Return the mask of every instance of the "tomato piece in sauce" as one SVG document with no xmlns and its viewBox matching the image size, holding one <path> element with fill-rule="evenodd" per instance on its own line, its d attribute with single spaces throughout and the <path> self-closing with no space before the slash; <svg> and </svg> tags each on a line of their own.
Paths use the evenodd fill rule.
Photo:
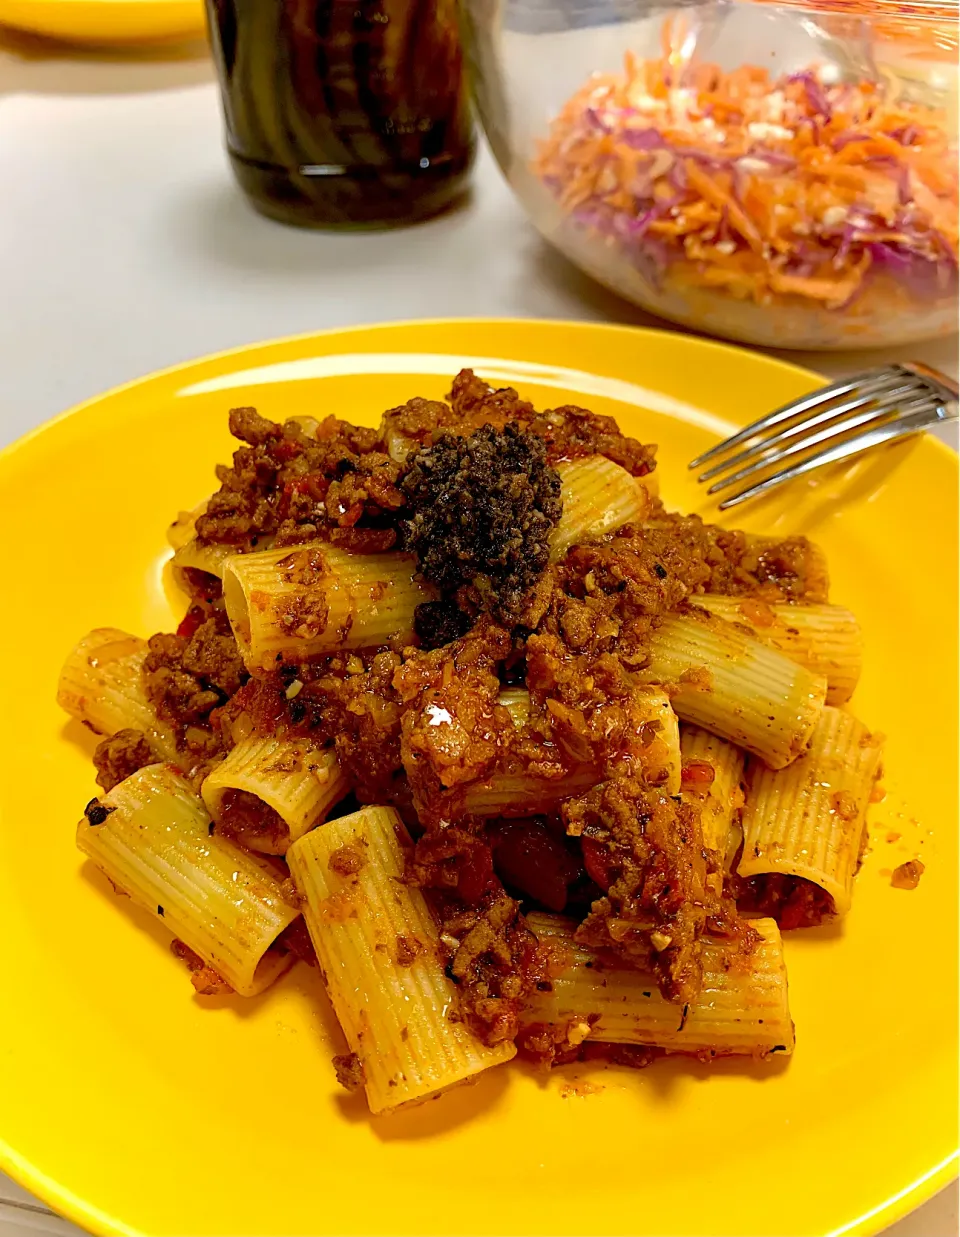
<svg viewBox="0 0 960 1237">
<path fill-rule="evenodd" d="M 586 871 L 591 878 L 603 891 L 607 891 L 616 878 L 619 866 L 613 856 L 598 842 L 588 837 L 581 837 L 581 847 Z"/>
<path fill-rule="evenodd" d="M 539 820 L 504 822 L 498 829 L 494 852 L 497 871 L 504 882 L 530 897 L 548 909 L 559 912 L 566 906 L 569 886 L 581 876 L 581 867 L 561 836 L 553 832 Z"/>
<path fill-rule="evenodd" d="M 206 612 L 202 606 L 192 605 L 189 609 L 177 628 L 176 634 L 187 639 L 191 638 L 206 619 Z"/>
</svg>

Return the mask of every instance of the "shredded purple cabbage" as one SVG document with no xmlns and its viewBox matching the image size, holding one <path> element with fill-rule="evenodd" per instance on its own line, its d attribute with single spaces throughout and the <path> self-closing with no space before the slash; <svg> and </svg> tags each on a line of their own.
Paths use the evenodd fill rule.
<svg viewBox="0 0 960 1237">
<path fill-rule="evenodd" d="M 919 131 L 917 126 L 911 124 L 893 132 L 889 135 L 893 137 L 901 144 L 906 147 L 913 145 L 919 136 Z"/>
<path fill-rule="evenodd" d="M 801 82 L 812 110 L 821 115 L 824 119 L 829 121 L 832 116 L 832 108 L 823 86 L 813 72 L 807 70 L 790 75 L 787 80 L 791 82 Z"/>
<path fill-rule="evenodd" d="M 905 165 L 900 165 L 898 172 L 898 191 L 900 206 L 908 206 L 912 200 L 912 192 L 910 178 L 910 169 Z"/>
<path fill-rule="evenodd" d="M 852 133 L 848 132 L 840 135 L 834 138 L 832 144 L 833 149 L 838 152 L 845 148 L 848 144 L 869 140 L 869 135 L 862 133 Z"/>
<path fill-rule="evenodd" d="M 628 128 L 620 136 L 622 141 L 633 149 L 645 151 L 666 148 L 667 144 L 661 133 L 653 128 L 640 129 Z"/>
<path fill-rule="evenodd" d="M 840 270 L 852 254 L 868 253 L 872 274 L 888 274 L 921 296 L 941 296 L 958 286 L 958 261 L 947 238 L 928 226 L 912 200 L 909 166 L 894 156 L 884 155 L 869 159 L 870 166 L 887 171 L 896 182 L 898 205 L 895 219 L 884 218 L 863 205 L 851 208 L 843 222 L 829 227 L 821 223 L 813 234 L 795 238 L 782 269 L 791 274 L 810 278 L 830 264 Z M 657 287 L 665 270 L 679 258 L 687 261 L 682 242 L 650 233 L 651 224 L 678 215 L 684 206 L 700 199 L 691 189 L 683 160 L 691 159 L 707 171 L 731 173 L 731 195 L 742 209 L 750 172 L 741 166 L 742 158 L 686 146 L 673 146 L 656 127 L 627 127 L 622 121 L 642 115 L 634 108 L 606 109 L 586 108 L 584 122 L 595 131 L 614 134 L 633 150 L 652 152 L 666 150 L 676 157 L 659 184 L 668 183 L 673 191 L 666 199 L 653 198 L 653 177 L 641 166 L 632 186 L 633 212 L 610 208 L 600 194 L 582 204 L 570 217 L 577 227 L 612 239 L 642 277 Z M 811 110 L 828 121 L 833 115 L 827 90 L 811 71 L 796 73 L 785 80 L 802 83 Z M 789 172 L 797 166 L 795 156 L 757 144 L 748 157 L 766 162 L 772 171 Z M 713 239 L 743 245 L 743 238 L 731 225 L 724 208 Z M 868 133 L 849 132 L 833 139 L 833 150 L 840 151 L 853 142 L 869 140 Z M 915 125 L 907 125 L 892 135 L 905 147 L 913 143 L 919 134 Z M 815 118 L 802 118 L 815 142 L 822 142 L 821 126 Z M 544 184 L 558 197 L 564 186 L 555 178 L 544 178 Z M 896 232 L 899 239 L 876 240 L 871 237 Z M 861 295 L 862 285 L 850 299 Z"/>
<path fill-rule="evenodd" d="M 605 119 L 596 108 L 587 108 L 584 114 L 587 121 L 593 128 L 605 133 L 609 133 L 613 131 L 612 127 L 606 123 Z"/>
<path fill-rule="evenodd" d="M 785 152 L 764 148 L 760 150 L 752 151 L 750 157 L 760 159 L 779 169 L 786 170 L 792 170 L 798 165 L 795 158 Z"/>
<path fill-rule="evenodd" d="M 701 149 L 683 146 L 676 146 L 671 148 L 676 155 L 682 158 L 691 158 L 710 171 L 720 171 L 728 169 L 733 162 L 732 157 L 715 154 L 709 154 Z"/>
</svg>

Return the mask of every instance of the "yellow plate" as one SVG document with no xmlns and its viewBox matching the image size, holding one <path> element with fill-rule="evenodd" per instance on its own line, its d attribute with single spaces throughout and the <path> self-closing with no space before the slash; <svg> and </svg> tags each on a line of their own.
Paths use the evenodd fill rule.
<svg viewBox="0 0 960 1237">
<path fill-rule="evenodd" d="M 644 1072 L 580 1067 L 545 1076 L 510 1066 L 421 1109 L 375 1121 L 334 1083 L 329 1057 L 342 1048 L 316 974 L 301 967 L 257 1000 L 195 997 L 162 929 L 116 896 L 74 849 L 74 825 L 94 789 L 88 736 L 53 704 L 58 667 L 69 646 L 92 626 L 110 624 L 146 634 L 174 623 L 161 587 L 165 525 L 212 490 L 214 462 L 228 458 L 227 408 L 252 403 L 269 417 L 332 413 L 367 423 L 413 394 L 439 398 L 462 362 L 550 407 L 573 400 L 617 417 L 627 432 L 659 443 L 663 492 L 670 505 L 707 511 L 684 465 L 724 432 L 817 385 L 814 374 L 743 351 L 674 334 L 559 323 L 477 321 L 387 325 L 265 344 L 171 370 L 92 401 L 25 439 L 0 458 L 0 512 L 6 532 L 0 624 L 5 701 L 1 714 L 0 940 L 4 942 L 0 1037 L 0 1166 L 67 1216 L 102 1234 L 593 1234 L 875 1234 L 951 1178 L 956 1157 L 956 752 L 957 460 L 926 438 L 751 508 L 741 519 L 753 531 L 805 530 L 830 554 L 835 598 L 857 611 L 867 634 L 867 662 L 854 707 L 869 725 L 889 735 L 885 799 L 872 813 L 871 847 L 845 924 L 791 935 L 786 946 L 798 1047 L 793 1060 L 764 1064 L 668 1060 Z M 928 867 L 916 892 L 891 889 L 889 869 L 919 854 Z"/>
<path fill-rule="evenodd" d="M 88 42 L 102 44 L 166 40 L 201 35 L 205 29 L 205 20 L 202 0 L 0 0 L 0 23 L 47 36 L 74 42 Z"/>
</svg>

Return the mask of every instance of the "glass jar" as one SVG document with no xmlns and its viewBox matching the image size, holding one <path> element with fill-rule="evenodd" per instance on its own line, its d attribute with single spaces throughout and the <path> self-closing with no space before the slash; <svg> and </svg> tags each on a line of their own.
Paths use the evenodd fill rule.
<svg viewBox="0 0 960 1237">
<path fill-rule="evenodd" d="M 684 325 L 748 343 L 782 348 L 847 349 L 906 343 L 946 335 L 957 328 L 957 0 L 823 0 L 823 4 L 720 0 L 652 4 L 639 0 L 466 0 L 480 114 L 505 175 L 543 236 L 588 273 L 642 307 Z"/>
<path fill-rule="evenodd" d="M 465 191 L 474 153 L 474 137 L 463 73 L 455 0 L 207 0 L 208 24 L 221 87 L 228 153 L 236 179 L 256 209 L 275 219 L 304 226 L 357 228 L 414 222 L 445 209 Z"/>
</svg>

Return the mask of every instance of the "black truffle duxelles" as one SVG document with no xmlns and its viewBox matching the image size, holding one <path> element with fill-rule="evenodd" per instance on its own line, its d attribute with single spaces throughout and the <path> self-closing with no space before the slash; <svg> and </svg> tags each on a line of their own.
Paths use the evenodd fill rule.
<svg viewBox="0 0 960 1237">
<path fill-rule="evenodd" d="M 559 474 L 547 462 L 544 440 L 509 423 L 500 431 L 487 424 L 467 438 L 448 434 L 412 455 L 401 486 L 411 513 L 404 526 L 406 547 L 416 554 L 423 577 L 449 593 L 466 584 L 482 581 L 492 614 L 504 621 L 516 620 L 525 593 L 548 564 L 550 535 L 562 512 Z"/>
</svg>

